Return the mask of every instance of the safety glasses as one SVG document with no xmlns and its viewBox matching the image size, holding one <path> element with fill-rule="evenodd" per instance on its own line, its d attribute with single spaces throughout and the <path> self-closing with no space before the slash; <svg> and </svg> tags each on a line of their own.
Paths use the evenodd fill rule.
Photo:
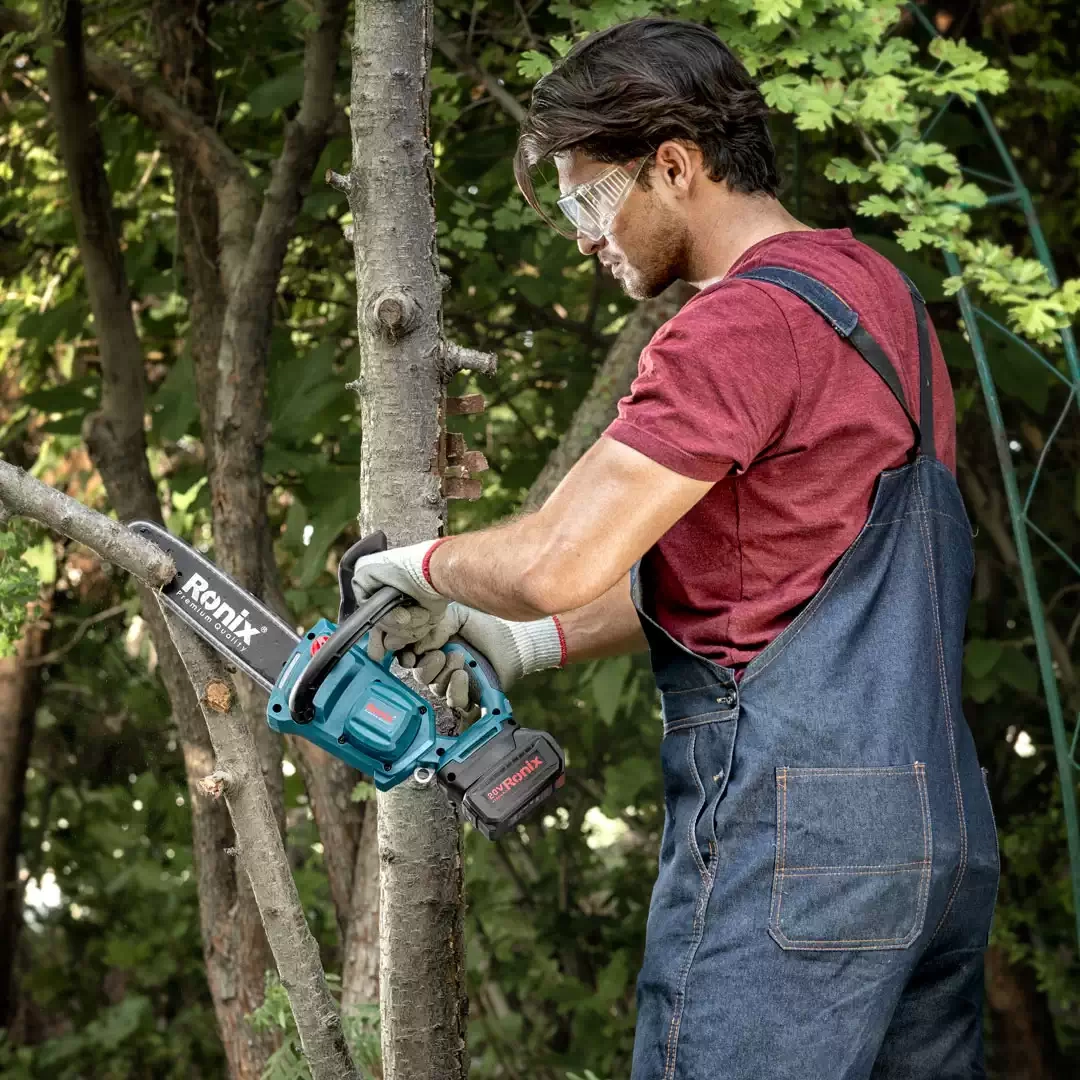
<svg viewBox="0 0 1080 1080">
<path fill-rule="evenodd" d="M 626 201 L 648 156 L 642 158 L 632 172 L 620 165 L 613 165 L 591 180 L 577 186 L 558 199 L 557 205 L 574 227 L 576 233 L 569 238 L 583 238 L 595 244 L 608 233 L 617 214 Z"/>
</svg>

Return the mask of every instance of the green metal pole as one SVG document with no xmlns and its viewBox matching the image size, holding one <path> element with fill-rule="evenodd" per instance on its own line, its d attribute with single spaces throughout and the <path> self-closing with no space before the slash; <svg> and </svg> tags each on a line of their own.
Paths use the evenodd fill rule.
<svg viewBox="0 0 1080 1080">
<path fill-rule="evenodd" d="M 961 289 L 957 297 L 970 339 L 991 425 L 992 433 L 1006 494 L 1013 534 L 1021 570 L 1024 592 L 1030 614 L 1040 672 L 1046 697 L 1061 785 L 1063 809 L 1066 825 L 1077 940 L 1080 945 L 1080 821 L 1077 814 L 1076 785 L 1068 741 L 1039 588 L 1036 579 L 1020 495 L 995 387 L 973 306 L 965 288 Z M 957 275 L 962 271 L 959 261 L 951 252 L 944 252 L 950 274 Z"/>
<path fill-rule="evenodd" d="M 1080 824 L 1078 820 L 1073 756 L 1080 731 L 1079 722 L 1070 746 L 1047 633 L 1046 621 L 1028 538 L 1028 528 L 1035 529 L 1021 500 L 996 390 L 978 324 L 975 309 L 965 288 L 956 295 L 967 327 L 986 404 L 1004 487 L 1034 636 L 1039 667 L 1047 704 L 1060 779 L 1068 845 L 1077 942 L 1080 947 Z M 992 196 L 990 202 L 1020 201 L 1035 251 L 1055 289 L 1060 283 L 1032 198 L 986 106 L 976 94 L 974 104 L 1014 189 L 1010 193 Z M 1080 359 L 1071 326 L 1060 331 L 1073 390 L 1071 395 L 1080 408 Z M 922 9 L 913 2 L 906 6 L 931 37 L 941 36 Z M 954 253 L 942 252 L 951 275 L 959 275 L 962 268 Z M 1016 341 L 1022 341 L 1014 333 L 1004 331 Z"/>
</svg>

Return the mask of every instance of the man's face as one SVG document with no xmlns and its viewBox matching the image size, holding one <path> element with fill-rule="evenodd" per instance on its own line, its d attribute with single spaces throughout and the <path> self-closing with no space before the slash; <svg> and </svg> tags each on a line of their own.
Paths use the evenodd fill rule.
<svg viewBox="0 0 1080 1080">
<path fill-rule="evenodd" d="M 683 217 L 654 181 L 646 191 L 635 183 L 603 238 L 595 242 L 580 236 L 577 242 L 583 254 L 596 254 L 601 264 L 607 267 L 626 293 L 634 299 L 646 299 L 657 295 L 683 275 L 688 241 L 687 227 Z M 597 177 L 611 166 L 607 163 L 595 161 L 576 152 L 556 156 L 561 194 Z M 633 174 L 639 162 L 629 164 L 628 171 Z"/>
</svg>

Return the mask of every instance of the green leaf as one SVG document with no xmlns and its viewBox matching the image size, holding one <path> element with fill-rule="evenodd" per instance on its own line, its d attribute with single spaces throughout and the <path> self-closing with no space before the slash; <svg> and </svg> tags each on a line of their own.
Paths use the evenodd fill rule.
<svg viewBox="0 0 1080 1080">
<path fill-rule="evenodd" d="M 175 442 L 188 432 L 198 416 L 198 405 L 196 397 L 194 364 L 189 350 L 185 349 L 184 353 L 176 360 L 150 400 L 149 409 L 152 419 L 152 430 L 157 442 Z"/>
<path fill-rule="evenodd" d="M 965 670 L 976 680 L 982 679 L 989 674 L 1001 657 L 1005 647 L 1000 640 L 980 639 L 971 639 L 965 648 L 964 661 Z"/>
<path fill-rule="evenodd" d="M 1032 695 L 1037 695 L 1039 687 L 1039 675 L 1037 667 L 1019 648 L 1009 648 L 1004 650 L 994 669 L 994 675 L 1018 691 Z"/>
<path fill-rule="evenodd" d="M 631 668 L 632 660 L 631 656 L 619 656 L 600 663 L 590 682 L 590 687 L 596 706 L 597 711 L 604 723 L 611 726 L 620 703 L 622 691 Z"/>
<path fill-rule="evenodd" d="M 826 178 L 837 183 L 847 183 L 864 182 L 870 179 L 870 174 L 868 170 L 844 158 L 833 158 L 826 167 L 825 172 Z"/>
<path fill-rule="evenodd" d="M 81 416 L 97 407 L 100 394 L 100 378 L 94 374 L 55 386 L 42 389 L 22 395 L 21 402 L 45 413 L 76 413 Z"/>
<path fill-rule="evenodd" d="M 303 68 L 298 66 L 263 83 L 250 93 L 248 100 L 251 107 L 251 115 L 257 119 L 267 119 L 276 111 L 289 106 L 299 101 L 303 87 Z"/>
<path fill-rule="evenodd" d="M 527 50 L 520 56 L 518 63 L 518 72 L 523 78 L 535 81 L 553 70 L 552 60 L 536 50 Z"/>
</svg>

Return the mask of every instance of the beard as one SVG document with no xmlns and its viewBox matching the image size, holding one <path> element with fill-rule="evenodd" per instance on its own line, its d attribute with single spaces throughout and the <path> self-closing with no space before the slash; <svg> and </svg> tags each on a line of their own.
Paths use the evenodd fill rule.
<svg viewBox="0 0 1080 1080">
<path fill-rule="evenodd" d="M 653 219 L 649 233 L 638 238 L 633 247 L 642 253 L 631 258 L 626 254 L 616 277 L 626 294 L 636 300 L 645 300 L 659 295 L 683 275 L 688 240 L 685 224 L 673 214 L 668 213 Z"/>
</svg>

